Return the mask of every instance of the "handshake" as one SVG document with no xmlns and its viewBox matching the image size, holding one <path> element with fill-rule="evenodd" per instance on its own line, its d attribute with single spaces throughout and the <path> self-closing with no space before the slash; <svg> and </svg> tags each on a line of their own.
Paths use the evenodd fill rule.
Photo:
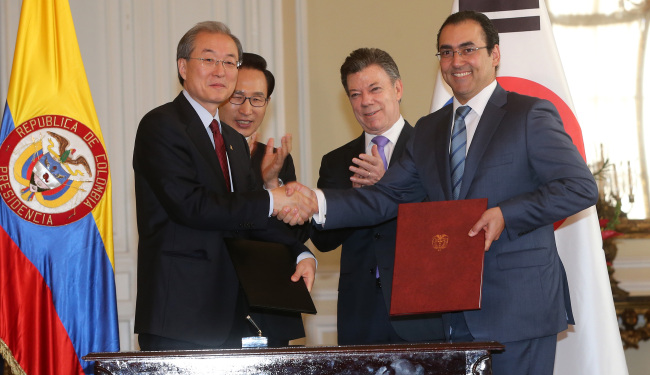
<svg viewBox="0 0 650 375">
<path fill-rule="evenodd" d="M 274 202 L 273 207 L 273 215 L 284 222 L 291 225 L 300 225 L 308 222 L 310 217 L 319 211 L 316 194 L 309 188 L 297 182 L 290 182 L 285 185 L 271 190 Z"/>
</svg>

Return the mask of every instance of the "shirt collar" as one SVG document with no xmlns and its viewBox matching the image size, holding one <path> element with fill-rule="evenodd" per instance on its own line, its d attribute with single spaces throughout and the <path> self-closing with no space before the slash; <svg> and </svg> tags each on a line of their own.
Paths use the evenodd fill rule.
<svg viewBox="0 0 650 375">
<path fill-rule="evenodd" d="M 182 91 L 185 97 L 189 102 L 192 106 L 200 118 L 203 125 L 207 129 L 214 119 L 219 123 L 219 128 L 221 132 L 221 123 L 219 119 L 218 109 L 215 117 L 212 116 L 211 113 L 202 106 L 195 100 L 191 96 L 185 89 Z"/>
<path fill-rule="evenodd" d="M 472 110 L 478 114 L 479 118 L 481 117 L 484 110 L 497 85 L 496 78 L 488 85 L 476 95 L 468 101 L 465 105 L 468 105 Z M 455 113 L 458 107 L 462 106 L 454 96 L 453 101 L 453 113 Z"/>
<path fill-rule="evenodd" d="M 401 114 L 396 123 L 392 126 L 388 130 L 381 134 L 382 135 L 389 139 L 392 144 L 396 144 L 397 141 L 405 124 L 405 120 Z M 365 136 L 365 144 L 367 149 L 372 139 L 377 135 L 370 134 L 364 132 Z"/>
</svg>

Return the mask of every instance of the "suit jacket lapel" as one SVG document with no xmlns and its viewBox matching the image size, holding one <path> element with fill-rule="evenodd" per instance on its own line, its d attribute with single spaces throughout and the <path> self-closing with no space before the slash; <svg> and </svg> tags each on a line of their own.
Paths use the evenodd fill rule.
<svg viewBox="0 0 650 375">
<path fill-rule="evenodd" d="M 222 133 L 230 166 L 230 172 L 233 183 L 233 191 L 245 191 L 251 189 L 249 177 L 252 172 L 249 150 L 245 140 L 242 135 L 226 124 L 222 122 Z"/>
<path fill-rule="evenodd" d="M 413 127 L 409 123 L 405 121 L 405 123 L 395 145 L 391 158 L 388 165 L 393 165 L 399 158 L 402 153 L 406 147 L 407 141 L 411 136 L 413 131 Z"/>
<path fill-rule="evenodd" d="M 443 184 L 443 189 L 446 199 L 449 200 L 453 199 L 452 195 L 451 182 L 450 159 L 449 152 L 451 132 L 453 105 L 445 105 L 440 111 L 440 121 L 444 121 L 443 125 L 436 124 L 434 127 L 434 132 L 432 138 L 432 152 L 435 157 L 435 161 L 436 165 L 435 170 L 437 170 L 439 174 L 439 179 Z M 434 168 L 429 167 L 428 170 L 433 170 Z"/>
<path fill-rule="evenodd" d="M 181 92 L 173 101 L 178 105 L 187 126 L 187 133 L 201 155 L 207 160 L 217 179 L 216 186 L 225 188 L 227 186 L 219 163 L 219 159 L 205 127 L 201 121 L 201 119 L 192 106 Z M 229 147 L 226 144 L 226 149 Z"/>
<path fill-rule="evenodd" d="M 496 89 L 488 101 L 480 120 L 470 146 L 465 163 L 465 169 L 460 194 L 460 199 L 464 199 L 468 192 L 480 162 L 489 144 L 506 112 L 503 107 L 507 101 L 507 92 L 498 84 Z"/>
<path fill-rule="evenodd" d="M 195 145 L 200 154 L 206 159 L 217 177 L 225 186 L 225 182 L 217 156 L 213 145 L 210 140 L 209 136 L 206 129 L 200 119 L 200 118 L 194 109 L 181 92 L 174 101 L 178 105 L 181 112 L 181 117 L 185 119 L 187 132 L 189 137 Z"/>
</svg>

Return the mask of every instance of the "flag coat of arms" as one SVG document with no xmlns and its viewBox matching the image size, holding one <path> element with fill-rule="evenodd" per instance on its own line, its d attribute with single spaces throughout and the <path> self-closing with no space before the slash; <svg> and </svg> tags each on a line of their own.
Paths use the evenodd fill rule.
<svg viewBox="0 0 650 375">
<path fill-rule="evenodd" d="M 592 207 L 557 224 L 555 233 L 558 251 L 567 273 L 573 312 L 576 324 L 558 335 L 554 375 L 578 375 L 583 374 L 628 375 L 609 281 L 596 210 Z M 496 79 L 504 89 L 549 100 L 555 105 L 562 118 L 565 129 L 584 158 L 585 154 L 581 129 L 574 112 L 570 94 L 554 39 L 544 0 L 502 0 L 496 1 L 474 0 L 454 0 L 451 13 L 466 10 L 472 10 L 486 14 L 499 30 L 501 59 Z M 452 93 L 438 72 L 432 105 L 433 112 L 450 102 Z"/>
<path fill-rule="evenodd" d="M 88 352 L 119 351 L 113 256 L 111 198 L 111 183 L 108 159 L 80 53 L 68 0 L 23 0 L 10 81 L 0 131 L 0 318 L 0 354 L 15 373 L 38 374 L 92 374 L 93 364 L 82 359 Z"/>
</svg>

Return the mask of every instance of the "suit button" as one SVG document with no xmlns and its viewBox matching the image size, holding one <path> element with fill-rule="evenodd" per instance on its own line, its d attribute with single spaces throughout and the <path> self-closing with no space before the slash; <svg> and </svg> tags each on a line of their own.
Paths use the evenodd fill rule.
<svg viewBox="0 0 650 375">
<path fill-rule="evenodd" d="M 375 274 L 375 269 L 372 269 L 372 268 L 368 271 L 372 274 Z"/>
<path fill-rule="evenodd" d="M 381 234 L 379 233 L 375 233 L 374 238 L 378 240 L 379 239 L 381 238 Z"/>
</svg>

